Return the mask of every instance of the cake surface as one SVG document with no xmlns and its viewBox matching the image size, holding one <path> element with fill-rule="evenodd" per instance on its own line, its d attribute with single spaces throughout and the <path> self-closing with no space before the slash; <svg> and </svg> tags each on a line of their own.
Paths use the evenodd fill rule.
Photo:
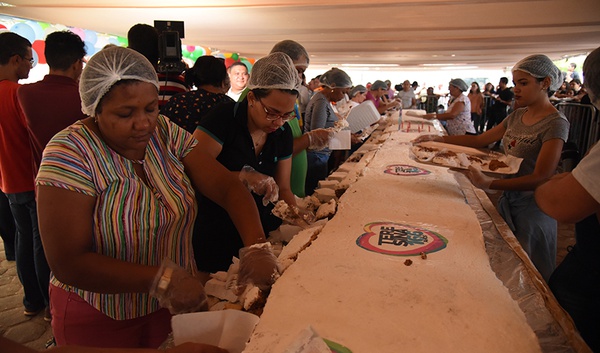
<svg viewBox="0 0 600 353">
<path fill-rule="evenodd" d="M 339 343 L 354 352 L 488 352 L 541 352 L 539 344 L 523 313 L 490 268 L 479 224 L 454 178 L 445 167 L 420 164 L 409 158 L 407 142 L 416 135 L 394 132 L 380 148 L 356 182 L 352 183 L 339 200 L 337 212 L 308 248 L 304 250 L 273 286 L 260 320 L 244 352 L 285 352 L 298 334 L 310 326 L 314 328 L 321 337 Z M 386 172 L 391 165 L 414 166 L 430 172 L 413 176 Z"/>
</svg>

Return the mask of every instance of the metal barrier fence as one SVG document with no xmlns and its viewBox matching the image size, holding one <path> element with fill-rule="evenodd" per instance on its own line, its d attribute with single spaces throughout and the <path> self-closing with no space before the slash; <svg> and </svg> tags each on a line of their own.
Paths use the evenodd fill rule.
<svg viewBox="0 0 600 353">
<path fill-rule="evenodd" d="M 560 103 L 556 105 L 558 110 L 562 112 L 570 123 L 569 135 L 567 144 L 572 144 L 576 146 L 580 157 L 583 157 L 587 152 L 600 138 L 600 123 L 597 109 L 592 105 L 588 104 L 570 103 Z"/>
</svg>

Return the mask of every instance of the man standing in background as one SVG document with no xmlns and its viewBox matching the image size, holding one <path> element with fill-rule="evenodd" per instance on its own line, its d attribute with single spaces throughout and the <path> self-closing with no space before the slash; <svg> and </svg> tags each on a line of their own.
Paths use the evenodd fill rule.
<svg viewBox="0 0 600 353">
<path fill-rule="evenodd" d="M 46 44 L 44 52 L 49 68 L 49 73 L 42 80 L 35 83 L 21 86 L 17 92 L 19 101 L 26 118 L 33 156 L 34 168 L 34 179 L 40 164 L 43 150 L 46 145 L 55 134 L 77 121 L 86 117 L 81 110 L 81 102 L 78 89 L 78 81 L 84 67 L 85 45 L 79 36 L 69 31 L 61 31 L 49 34 L 46 39 Z"/>
<path fill-rule="evenodd" d="M 514 97 L 514 93 L 512 91 L 508 86 L 508 77 L 501 77 L 499 83 L 496 95 L 492 96 L 494 100 L 494 104 L 489 108 L 488 112 L 489 116 L 487 125 L 486 130 L 490 129 L 496 125 L 501 123 L 507 115 L 507 111 L 511 104 Z"/>
<path fill-rule="evenodd" d="M 230 80 L 231 86 L 227 94 L 231 98 L 235 101 L 243 100 L 244 96 L 242 94 L 247 86 L 249 75 L 247 66 L 243 62 L 237 61 L 232 64 L 227 70 Z"/>
<path fill-rule="evenodd" d="M 18 81 L 28 77 L 34 61 L 31 43 L 26 39 L 12 32 L 1 32 L 0 37 L 0 190 L 7 196 L 17 230 L 16 243 L 16 261 L 17 273 L 24 289 L 24 316 L 34 316 L 48 306 L 49 300 L 48 291 L 50 272 L 43 249 L 38 227 L 36 202 L 35 198 L 32 155 L 25 118 L 17 99 Z"/>
</svg>

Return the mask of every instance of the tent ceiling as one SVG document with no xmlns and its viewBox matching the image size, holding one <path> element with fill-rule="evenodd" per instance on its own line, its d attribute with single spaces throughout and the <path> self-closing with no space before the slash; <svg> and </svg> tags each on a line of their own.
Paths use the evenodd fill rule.
<svg viewBox="0 0 600 353">
<path fill-rule="evenodd" d="M 311 54 L 311 66 L 352 64 L 357 65 L 383 65 L 392 71 L 397 64 L 399 69 L 423 69 L 444 66 L 474 66 L 493 69 L 508 67 L 530 53 L 544 53 L 556 60 L 565 55 L 585 54 L 600 45 L 600 0 L 594 0 L 493 0 L 379 0 L 372 2 L 361 0 L 211 0 L 4 0 L 14 6 L 1 6 L 0 13 L 124 36 L 129 28 L 136 23 L 153 24 L 153 20 L 179 20 L 185 23 L 184 44 L 205 46 L 225 52 L 236 52 L 243 56 L 259 58 L 267 54 L 274 43 L 283 39 L 293 39 L 303 44 Z"/>
</svg>

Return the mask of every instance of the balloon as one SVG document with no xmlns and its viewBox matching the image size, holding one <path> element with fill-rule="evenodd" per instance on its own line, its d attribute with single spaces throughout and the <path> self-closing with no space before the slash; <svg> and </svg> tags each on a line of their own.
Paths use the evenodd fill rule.
<svg viewBox="0 0 600 353">
<path fill-rule="evenodd" d="M 45 39 L 45 33 L 43 29 L 38 22 L 34 21 L 27 21 L 26 23 L 32 28 L 35 34 L 35 39 L 39 39 L 41 40 Z"/>
<path fill-rule="evenodd" d="M 208 48 L 202 48 L 204 49 L 204 53 L 206 53 L 203 55 L 209 55 L 213 52 Z"/>
<path fill-rule="evenodd" d="M 39 57 L 36 51 L 32 50 L 32 54 L 33 62 L 32 67 L 36 66 L 39 62 Z"/>
<path fill-rule="evenodd" d="M 85 40 L 85 31 L 83 29 L 74 27 L 72 27 L 68 29 L 70 30 L 70 31 L 76 34 L 83 40 Z"/>
<path fill-rule="evenodd" d="M 40 27 L 45 31 L 50 25 L 49 23 L 43 22 L 39 22 Z"/>
<path fill-rule="evenodd" d="M 89 44 L 95 45 L 97 41 L 98 38 L 96 32 L 89 30 L 85 30 L 85 41 L 91 43 Z"/>
<path fill-rule="evenodd" d="M 45 52 L 45 41 L 41 40 L 35 40 L 32 45 L 32 49 L 37 53 L 40 65 L 41 64 L 47 64 L 46 60 L 44 50 Z"/>
<path fill-rule="evenodd" d="M 109 44 L 113 44 L 119 46 L 120 44 L 117 38 L 113 36 L 111 36 L 110 38 L 109 36 L 108 42 Z"/>
<path fill-rule="evenodd" d="M 194 46 L 188 45 L 187 47 L 186 45 L 186 50 L 191 53 L 195 51 L 196 50 L 196 46 Z"/>
<path fill-rule="evenodd" d="M 7 29 L 7 27 L 5 25 L 1 24 L 0 25 L 0 29 Z"/>
<path fill-rule="evenodd" d="M 206 55 L 206 50 L 202 47 L 197 47 L 196 51 L 200 52 L 200 53 L 199 57 L 200 56 Z"/>
<path fill-rule="evenodd" d="M 128 45 L 128 41 L 127 38 L 118 36 L 117 38 L 118 42 L 118 45 L 125 47 L 129 46 Z"/>
<path fill-rule="evenodd" d="M 96 50 L 93 44 L 87 41 L 84 41 L 84 42 L 86 53 L 87 56 L 91 56 L 95 54 Z"/>
<path fill-rule="evenodd" d="M 232 58 L 226 58 L 225 60 L 225 64 L 226 68 L 228 68 L 236 61 Z"/>
<path fill-rule="evenodd" d="M 248 69 L 249 73 L 250 72 L 253 66 L 246 58 L 241 58 L 240 61 L 245 64 Z"/>
<path fill-rule="evenodd" d="M 231 58 L 237 61 L 239 58 L 239 54 L 237 53 L 233 53 L 231 56 Z"/>
<path fill-rule="evenodd" d="M 28 25 L 25 23 L 15 23 L 9 30 L 27 39 L 31 42 L 35 42 L 35 33 L 33 29 Z"/>
<path fill-rule="evenodd" d="M 225 55 L 221 53 L 217 53 L 213 55 L 218 58 L 225 59 Z"/>
</svg>

